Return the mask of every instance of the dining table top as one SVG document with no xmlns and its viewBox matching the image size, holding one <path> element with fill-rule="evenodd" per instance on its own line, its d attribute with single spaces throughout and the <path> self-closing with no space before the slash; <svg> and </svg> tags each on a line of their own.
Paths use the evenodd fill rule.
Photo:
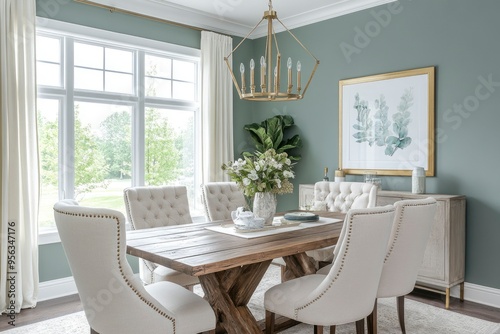
<svg viewBox="0 0 500 334">
<path fill-rule="evenodd" d="M 252 263 L 261 262 L 320 248 L 333 245 L 337 242 L 345 214 L 336 212 L 314 212 L 321 217 L 330 218 L 336 218 L 338 222 L 330 224 L 319 224 L 310 228 L 301 229 L 252 238 L 242 238 L 227 234 L 214 231 L 208 228 L 230 223 L 231 221 L 224 221 L 196 223 L 127 231 L 127 253 L 193 276 L 200 276 Z"/>
</svg>

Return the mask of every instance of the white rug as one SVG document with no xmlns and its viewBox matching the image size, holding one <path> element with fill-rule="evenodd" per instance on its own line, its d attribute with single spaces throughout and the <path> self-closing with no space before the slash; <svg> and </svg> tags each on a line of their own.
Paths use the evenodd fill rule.
<svg viewBox="0 0 500 334">
<path fill-rule="evenodd" d="M 500 334 L 500 324 L 486 321 L 463 315 L 447 310 L 438 308 L 422 303 L 407 299 L 405 300 L 406 328 L 408 334 Z M 72 314 L 30 325 L 20 327 L 6 331 L 3 333 L 14 334 L 89 334 L 89 328 L 83 312 L 78 312 Z M 395 306 L 395 298 L 379 300 L 378 309 L 378 327 L 379 333 L 388 334 L 401 334 Z M 264 278 L 249 303 L 249 307 L 257 319 L 264 319 L 262 295 L 269 287 L 279 282 L 279 267 L 271 265 Z M 302 324 L 281 332 L 285 334 L 298 334 L 313 333 L 312 326 Z M 354 323 L 338 326 L 336 333 L 341 334 L 355 333 Z M 195 287 L 195 293 L 202 294 L 201 288 Z"/>
</svg>

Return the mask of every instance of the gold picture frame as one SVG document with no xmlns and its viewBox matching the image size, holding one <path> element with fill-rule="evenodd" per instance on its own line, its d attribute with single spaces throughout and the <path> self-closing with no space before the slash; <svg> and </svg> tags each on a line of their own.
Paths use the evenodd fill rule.
<svg viewBox="0 0 500 334">
<path fill-rule="evenodd" d="M 347 174 L 397 175 L 401 176 L 410 175 L 414 167 L 423 167 L 427 176 L 434 176 L 435 172 L 434 163 L 434 141 L 435 67 L 421 68 L 342 80 L 339 81 L 339 167 Z"/>
</svg>

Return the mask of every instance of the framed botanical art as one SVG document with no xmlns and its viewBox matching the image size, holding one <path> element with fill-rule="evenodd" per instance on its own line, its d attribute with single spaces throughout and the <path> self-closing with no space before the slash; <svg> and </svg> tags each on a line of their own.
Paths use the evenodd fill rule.
<svg viewBox="0 0 500 334">
<path fill-rule="evenodd" d="M 435 67 L 430 67 L 422 68 L 343 80 L 339 81 L 339 167 L 349 174 L 404 175 L 411 175 L 413 168 L 418 167 L 423 167 L 427 176 L 434 176 L 434 93 Z"/>
</svg>

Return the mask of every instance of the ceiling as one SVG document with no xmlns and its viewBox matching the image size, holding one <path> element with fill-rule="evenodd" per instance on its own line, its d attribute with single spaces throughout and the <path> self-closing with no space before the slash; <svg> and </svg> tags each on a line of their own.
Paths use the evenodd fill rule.
<svg viewBox="0 0 500 334">
<path fill-rule="evenodd" d="M 226 34 L 243 37 L 248 34 L 263 16 L 264 11 L 268 10 L 268 0 L 74 0 L 86 3 L 93 3 L 121 10 L 140 14 L 199 28 Z M 273 8 L 277 13 L 278 18 L 290 29 L 310 24 L 372 7 L 391 2 L 396 0 L 273 0 Z M 249 38 L 257 38 L 266 35 L 266 26 L 262 23 Z M 275 25 L 275 29 L 279 32 L 280 25 Z"/>
</svg>

